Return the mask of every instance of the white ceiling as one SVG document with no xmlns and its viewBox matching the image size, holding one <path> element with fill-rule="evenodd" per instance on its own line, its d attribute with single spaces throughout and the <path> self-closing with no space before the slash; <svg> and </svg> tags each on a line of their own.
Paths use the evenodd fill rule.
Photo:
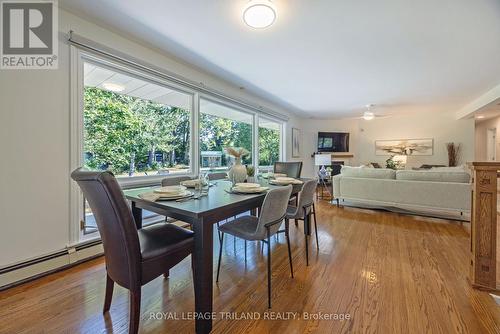
<svg viewBox="0 0 500 334">
<path fill-rule="evenodd" d="M 292 111 L 319 118 L 360 116 L 368 103 L 376 103 L 375 113 L 382 114 L 439 111 L 455 111 L 500 82 L 500 0 L 494 0 L 313 0 L 275 0 L 279 16 L 273 26 L 264 30 L 254 30 L 243 24 L 240 13 L 247 0 L 61 0 L 60 4 L 63 8 L 170 53 Z"/>
<path fill-rule="evenodd" d="M 500 98 L 499 98 L 477 110 L 474 114 L 476 118 L 476 122 L 480 122 L 494 118 L 500 117 Z M 479 119 L 478 120 L 478 116 L 483 117 Z"/>
<path fill-rule="evenodd" d="M 191 110 L 191 96 L 187 94 L 180 92 L 143 80 L 103 67 L 98 66 L 91 63 L 84 63 L 84 86 L 95 87 L 106 90 L 105 83 L 115 84 L 123 87 L 119 94 L 127 95 L 146 100 L 152 101 L 170 106 L 181 108 L 187 110 Z"/>
</svg>

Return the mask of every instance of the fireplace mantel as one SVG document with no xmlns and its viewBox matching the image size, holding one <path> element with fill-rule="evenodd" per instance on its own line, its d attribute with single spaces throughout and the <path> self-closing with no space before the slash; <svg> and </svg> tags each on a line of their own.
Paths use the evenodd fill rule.
<svg viewBox="0 0 500 334">
<path fill-rule="evenodd" d="M 349 153 L 332 153 L 331 155 L 332 159 L 343 158 L 353 158 L 354 156 L 353 154 Z"/>
</svg>

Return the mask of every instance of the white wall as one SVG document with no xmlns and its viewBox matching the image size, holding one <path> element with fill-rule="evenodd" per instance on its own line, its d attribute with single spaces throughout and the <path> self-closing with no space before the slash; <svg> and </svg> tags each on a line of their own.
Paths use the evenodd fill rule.
<svg viewBox="0 0 500 334">
<path fill-rule="evenodd" d="M 353 165 L 357 165 L 372 162 L 377 162 L 385 165 L 385 160 L 390 156 L 375 156 L 375 140 L 434 138 L 434 154 L 430 156 L 412 156 L 408 158 L 407 168 L 419 166 L 423 164 L 443 164 L 447 165 L 448 161 L 445 143 L 450 142 L 460 143 L 462 147 L 461 163 L 474 160 L 474 119 L 457 120 L 455 113 L 434 113 L 432 114 L 417 114 L 394 116 L 367 121 L 360 119 L 332 120 L 306 120 L 304 124 L 306 129 L 305 143 L 306 153 L 304 175 L 313 176 L 315 171 L 314 159 L 309 156 L 316 151 L 317 131 L 333 131 L 350 132 L 350 152 L 354 154 Z"/>
<path fill-rule="evenodd" d="M 69 201 L 70 125 L 69 88 L 70 84 L 69 47 L 65 39 L 65 34 L 72 30 L 78 34 L 189 79 L 237 98 L 286 114 L 285 110 L 246 93 L 238 88 L 209 74 L 181 62 L 170 56 L 154 51 L 77 17 L 60 9 L 59 70 L 16 70 L 0 71 L 0 150 L 2 158 L 0 165 L 0 222 L 2 230 L 0 234 L 0 267 L 65 248 L 69 241 Z M 287 135 L 291 133 L 291 127 L 301 127 L 302 121 L 290 114 L 291 118 L 287 126 Z M 290 141 L 287 137 L 287 157 L 291 155 Z"/>
</svg>

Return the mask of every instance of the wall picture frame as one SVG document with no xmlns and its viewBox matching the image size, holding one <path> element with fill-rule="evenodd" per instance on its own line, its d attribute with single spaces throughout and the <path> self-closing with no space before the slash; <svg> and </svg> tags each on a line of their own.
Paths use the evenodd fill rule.
<svg viewBox="0 0 500 334">
<path fill-rule="evenodd" d="M 292 128 L 292 157 L 295 158 L 300 158 L 301 156 L 301 133 L 300 129 L 294 128 Z"/>
<path fill-rule="evenodd" d="M 424 138 L 422 139 L 410 139 L 388 140 L 375 140 L 375 154 L 378 156 L 405 155 L 418 156 L 429 156 L 433 155 L 433 138 Z"/>
</svg>

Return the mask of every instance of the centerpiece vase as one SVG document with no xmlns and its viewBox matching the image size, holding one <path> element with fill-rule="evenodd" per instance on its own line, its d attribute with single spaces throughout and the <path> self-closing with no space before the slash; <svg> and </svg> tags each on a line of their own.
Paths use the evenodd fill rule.
<svg viewBox="0 0 500 334">
<path fill-rule="evenodd" d="M 241 164 L 241 158 L 235 158 L 235 163 L 231 168 L 228 173 L 229 179 L 234 182 L 237 183 L 241 183 L 245 181 L 247 176 L 247 170 L 245 166 Z"/>
</svg>

